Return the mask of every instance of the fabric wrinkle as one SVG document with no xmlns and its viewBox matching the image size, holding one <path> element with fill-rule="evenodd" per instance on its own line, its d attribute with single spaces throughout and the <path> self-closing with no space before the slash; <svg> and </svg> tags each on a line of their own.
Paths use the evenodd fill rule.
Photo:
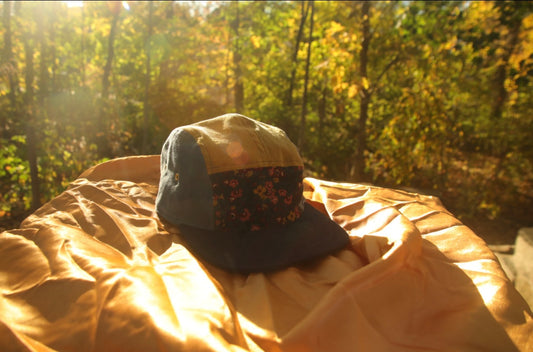
<svg viewBox="0 0 533 352">
<path fill-rule="evenodd" d="M 154 215 L 160 156 L 125 158 L 104 163 L 88 170 L 63 193 L 28 217 L 19 228 L 0 233 L 0 349 L 35 351 L 155 351 L 172 350 L 195 351 L 339 351 L 354 350 L 377 351 L 479 350 L 508 351 L 528 350 L 533 344 L 533 323 L 530 309 L 504 273 L 498 261 L 485 242 L 444 208 L 437 198 L 360 184 L 337 183 L 310 178 L 304 179 L 304 194 L 309 203 L 341 224 L 350 234 L 351 246 L 324 258 L 273 273 L 235 274 L 213 267 L 194 256 L 180 236 Z"/>
</svg>

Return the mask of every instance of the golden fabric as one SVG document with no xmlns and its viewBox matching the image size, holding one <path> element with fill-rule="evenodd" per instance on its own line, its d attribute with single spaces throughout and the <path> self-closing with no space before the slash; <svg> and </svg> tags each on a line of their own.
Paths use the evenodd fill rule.
<svg viewBox="0 0 533 352">
<path fill-rule="evenodd" d="M 531 310 L 506 277 L 495 257 L 483 241 L 447 211 L 436 198 L 388 189 L 352 184 L 333 183 L 309 178 L 305 180 L 305 195 L 311 204 L 327 213 L 347 230 L 351 237 L 351 247 L 318 261 L 268 274 L 237 275 L 230 274 L 197 261 L 181 243 L 176 230 L 165 226 L 153 211 L 159 176 L 159 155 L 112 160 L 88 170 L 64 192 L 26 219 L 18 229 L 0 234 L 0 351 L 423 351 L 533 351 L 533 323 Z"/>
</svg>

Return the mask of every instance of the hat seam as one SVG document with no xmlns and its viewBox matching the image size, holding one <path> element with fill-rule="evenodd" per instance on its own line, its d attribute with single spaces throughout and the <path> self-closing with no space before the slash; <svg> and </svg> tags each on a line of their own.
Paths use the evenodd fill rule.
<svg viewBox="0 0 533 352">
<path fill-rule="evenodd" d="M 300 162 L 292 162 L 294 161 L 280 163 L 279 161 L 268 161 L 266 162 L 258 162 L 245 165 L 241 167 L 237 167 L 234 165 L 223 166 L 214 168 L 208 168 L 208 174 L 212 174 L 236 170 L 240 170 L 256 168 L 263 167 L 281 167 L 300 166 L 304 165 Z"/>
</svg>

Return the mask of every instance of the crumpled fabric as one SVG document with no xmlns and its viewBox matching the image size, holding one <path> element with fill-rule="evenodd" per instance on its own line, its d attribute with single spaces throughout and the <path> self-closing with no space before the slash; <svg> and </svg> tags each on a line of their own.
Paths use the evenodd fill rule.
<svg viewBox="0 0 533 352">
<path fill-rule="evenodd" d="M 154 209 L 159 177 L 159 155 L 116 159 L 89 169 L 70 185 L 68 189 L 31 215 L 16 229 L 0 233 L 0 350 L 5 351 L 460 351 L 533 351 L 533 322 L 531 310 L 506 276 L 496 258 L 484 242 L 443 207 L 438 198 L 373 186 L 331 182 L 310 178 L 304 180 L 304 194 L 308 202 L 338 222 L 350 235 L 351 245 L 328 257 L 275 272 L 244 275 L 232 274 L 206 264 L 194 257 L 180 239 L 178 230 L 160 221 Z"/>
</svg>

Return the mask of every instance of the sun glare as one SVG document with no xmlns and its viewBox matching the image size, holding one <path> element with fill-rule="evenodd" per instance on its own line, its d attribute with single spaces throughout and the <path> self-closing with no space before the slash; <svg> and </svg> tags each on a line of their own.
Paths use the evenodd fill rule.
<svg viewBox="0 0 533 352">
<path fill-rule="evenodd" d="M 67 6 L 68 8 L 81 7 L 83 6 L 84 1 L 63 1 Z M 129 10 L 130 10 L 130 7 L 127 1 L 123 1 L 121 2 L 124 9 Z"/>
<path fill-rule="evenodd" d="M 82 7 L 83 5 L 83 1 L 63 1 L 69 8 L 74 7 Z"/>
</svg>

